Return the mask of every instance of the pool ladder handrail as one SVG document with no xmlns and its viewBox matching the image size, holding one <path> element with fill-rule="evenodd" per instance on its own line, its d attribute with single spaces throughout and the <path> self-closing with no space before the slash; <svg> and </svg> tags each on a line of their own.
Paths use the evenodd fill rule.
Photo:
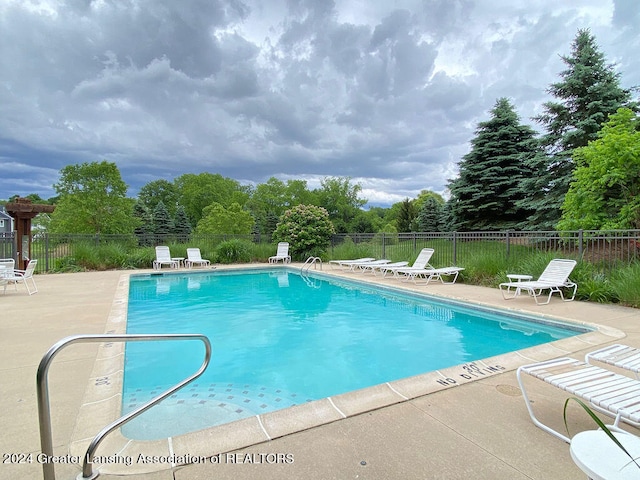
<svg viewBox="0 0 640 480">
<path fill-rule="evenodd" d="M 315 271 L 316 268 L 317 270 L 317 262 L 319 262 L 320 266 L 320 270 L 322 270 L 322 261 L 320 257 L 313 257 L 311 256 L 307 258 L 307 259 L 304 263 L 301 268 L 301 272 L 307 271 L 313 266 Z"/>
<path fill-rule="evenodd" d="M 36 376 L 38 409 L 41 445 L 41 452 L 47 456 L 53 456 L 53 447 L 48 382 L 47 376 L 50 363 L 55 355 L 66 346 L 76 343 L 145 341 L 200 340 L 205 344 L 205 357 L 201 366 L 196 372 L 169 389 L 144 404 L 121 417 L 105 427 L 94 437 L 84 457 L 82 473 L 77 476 L 77 480 L 88 479 L 94 479 L 99 476 L 99 472 L 93 472 L 92 467 L 94 455 L 97 448 L 106 435 L 139 415 L 173 393 L 197 378 L 206 370 L 211 358 L 211 344 L 208 338 L 202 334 L 104 334 L 100 335 L 88 334 L 83 334 L 66 337 L 54 344 L 41 359 Z M 55 480 L 55 473 L 54 462 L 43 462 L 43 474 L 44 480 Z"/>
</svg>

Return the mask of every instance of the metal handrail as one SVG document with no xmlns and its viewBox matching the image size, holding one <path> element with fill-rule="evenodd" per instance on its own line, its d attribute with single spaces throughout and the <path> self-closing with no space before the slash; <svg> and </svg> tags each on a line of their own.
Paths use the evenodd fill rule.
<svg viewBox="0 0 640 480">
<path fill-rule="evenodd" d="M 59 341 L 51 347 L 43 357 L 38 367 L 36 378 L 39 422 L 42 453 L 48 457 L 53 457 L 53 449 L 50 408 L 47 377 L 49 366 L 54 356 L 65 347 L 74 343 L 118 342 L 139 341 L 201 340 L 205 345 L 205 357 L 203 363 L 195 373 L 136 409 L 121 417 L 105 427 L 99 432 L 90 444 L 84 459 L 82 473 L 78 475 L 77 479 L 96 479 L 100 474 L 92 472 L 92 463 L 96 449 L 105 436 L 120 426 L 128 422 L 198 377 L 206 370 L 211 358 L 211 345 L 209 339 L 203 334 L 107 334 L 97 335 L 87 334 L 67 337 Z M 43 472 L 44 480 L 55 480 L 55 470 L 53 462 L 43 462 Z"/>
<path fill-rule="evenodd" d="M 308 257 L 306 261 L 304 263 L 301 268 L 301 272 L 304 272 L 306 266 L 306 270 L 308 271 L 311 267 L 313 265 L 315 270 L 316 268 L 316 262 L 320 262 L 320 268 L 322 271 L 322 261 L 320 257 Z"/>
</svg>

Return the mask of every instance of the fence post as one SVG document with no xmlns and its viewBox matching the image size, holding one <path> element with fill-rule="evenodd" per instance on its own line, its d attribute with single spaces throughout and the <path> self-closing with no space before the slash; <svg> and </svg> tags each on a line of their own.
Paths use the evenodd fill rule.
<svg viewBox="0 0 640 480">
<path fill-rule="evenodd" d="M 381 258 L 386 258 L 386 233 L 383 232 L 382 235 L 382 253 Z"/>
<path fill-rule="evenodd" d="M 583 254 L 583 231 L 581 228 L 578 232 L 578 246 L 579 256 L 580 260 L 582 260 Z"/>
<path fill-rule="evenodd" d="M 454 231 L 453 234 L 453 265 L 457 265 L 457 231 Z"/>
<path fill-rule="evenodd" d="M 49 272 L 50 251 L 49 246 L 49 234 L 45 231 L 44 238 L 44 245 L 45 267 L 45 272 Z"/>
<path fill-rule="evenodd" d="M 510 254 L 510 231 L 508 230 L 504 233 L 506 233 L 506 255 L 507 259 L 509 258 Z"/>
</svg>

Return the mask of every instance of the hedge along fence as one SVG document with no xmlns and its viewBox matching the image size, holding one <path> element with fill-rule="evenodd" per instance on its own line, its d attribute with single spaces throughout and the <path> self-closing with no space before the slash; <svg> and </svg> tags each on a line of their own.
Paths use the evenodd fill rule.
<svg viewBox="0 0 640 480">
<path fill-rule="evenodd" d="M 431 263 L 438 266 L 451 265 L 464 266 L 479 256 L 489 257 L 516 262 L 520 258 L 543 252 L 555 257 L 572 258 L 588 262 L 600 271 L 607 271 L 621 265 L 629 265 L 640 260 L 640 230 L 593 231 L 580 230 L 565 232 L 548 231 L 538 232 L 512 231 L 492 232 L 418 232 L 394 234 L 390 233 L 361 233 L 333 235 L 326 259 L 366 257 L 386 258 L 393 261 L 413 261 L 423 247 L 434 248 L 435 252 Z M 45 234 L 40 233 L 33 237 L 31 256 L 39 260 L 38 272 L 54 271 L 63 262 L 76 256 L 80 250 L 93 246 L 106 249 L 107 254 L 127 256 L 139 249 L 147 256 L 152 255 L 154 245 L 171 245 L 173 257 L 185 256 L 186 247 L 198 247 L 208 256 L 223 242 L 238 240 L 253 244 L 259 252 L 258 261 L 269 252 L 275 255 L 275 244 L 269 235 L 191 235 L 187 236 L 167 235 L 105 235 Z M 0 250 L 4 258 L 15 256 L 16 239 L 13 234 L 5 234 L 0 239 Z"/>
</svg>

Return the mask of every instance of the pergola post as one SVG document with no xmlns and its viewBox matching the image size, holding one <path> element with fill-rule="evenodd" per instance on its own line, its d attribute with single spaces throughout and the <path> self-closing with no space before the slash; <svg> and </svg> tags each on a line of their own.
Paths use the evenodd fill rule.
<svg viewBox="0 0 640 480">
<path fill-rule="evenodd" d="M 7 212 L 14 220 L 17 238 L 18 251 L 17 254 L 17 261 L 18 269 L 26 269 L 27 263 L 31 256 L 31 220 L 39 213 L 52 213 L 55 209 L 55 205 L 33 204 L 31 200 L 26 198 L 16 198 L 14 202 L 5 204 L 5 208 Z"/>
</svg>

